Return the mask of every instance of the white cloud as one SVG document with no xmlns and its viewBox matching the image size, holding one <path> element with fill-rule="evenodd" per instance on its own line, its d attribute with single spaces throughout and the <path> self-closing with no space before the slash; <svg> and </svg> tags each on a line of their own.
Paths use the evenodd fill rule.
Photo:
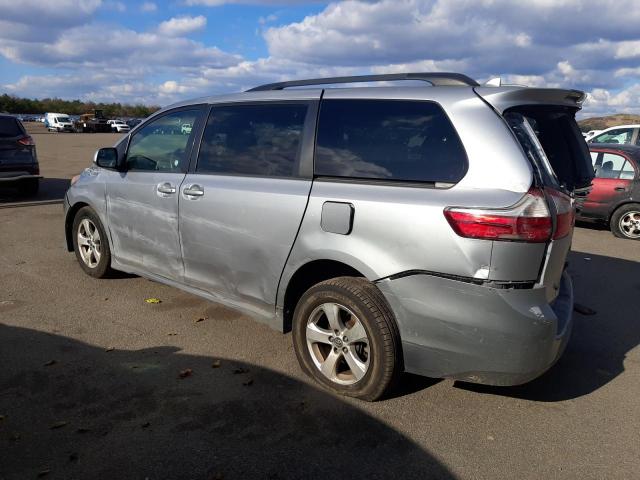
<svg viewBox="0 0 640 480">
<path fill-rule="evenodd" d="M 153 12 L 157 11 L 157 6 L 154 2 L 150 2 L 148 1 L 143 3 L 140 7 L 140 11 L 143 12 Z"/>
<path fill-rule="evenodd" d="M 9 22 L 13 22 L 26 25 L 41 26 L 50 25 L 54 24 L 60 27 L 77 24 L 89 18 L 102 4 L 101 0 L 59 0 L 53 1 L 31 0 L 23 0 L 19 1 L 11 0 L 0 0 L 0 19 Z"/>
<path fill-rule="evenodd" d="M 315 4 L 322 3 L 327 3 L 326 0 L 186 0 L 184 4 L 191 6 L 204 6 L 215 7 L 227 4 L 259 5 L 273 6 L 290 5 Z"/>
<path fill-rule="evenodd" d="M 103 3 L 104 8 L 122 13 L 126 11 L 127 9 L 126 5 L 123 2 L 111 0 L 107 1 Z"/>
<path fill-rule="evenodd" d="M 142 33 L 123 28 L 101 29 L 101 34 L 96 36 L 96 25 L 87 25 L 66 30 L 53 41 L 45 43 L 10 40 L 6 40 L 0 43 L 0 53 L 9 59 L 19 63 L 28 63 L 41 66 L 79 69 L 100 67 L 104 68 L 112 66 L 116 69 L 141 68 L 148 73 L 167 68 L 195 68 L 200 67 L 219 68 L 237 64 L 240 57 L 228 54 L 215 47 L 208 47 L 199 42 L 182 37 L 171 37 L 152 32 Z"/>
<path fill-rule="evenodd" d="M 172 37 L 181 36 L 201 30 L 206 27 L 207 21 L 206 17 L 200 15 L 196 17 L 185 16 L 181 17 L 175 17 L 161 23 L 158 27 L 158 33 Z"/>
<path fill-rule="evenodd" d="M 261 16 L 260 18 L 259 16 L 258 22 L 260 25 L 264 25 L 275 21 L 279 18 L 274 14 L 270 14 L 265 17 Z"/>
<path fill-rule="evenodd" d="M 62 73 L 40 83 L 34 76 L 3 86 L 13 92 L 27 92 L 32 96 L 42 96 L 38 88 L 71 96 L 93 96 L 97 99 L 166 103 L 185 98 L 246 89 L 262 83 L 296 78 L 415 71 L 458 71 L 483 81 L 498 75 L 506 82 L 542 87 L 571 87 L 589 91 L 585 112 L 640 111 L 640 11 L 635 0 L 601 0 L 597 8 L 584 0 L 531 0 L 525 4 L 508 0 L 395 0 L 335 2 L 297 22 L 273 27 L 277 17 L 273 13 L 257 19 L 270 55 L 251 61 L 185 37 L 207 27 L 205 16 L 177 16 L 161 23 L 154 31 L 141 32 L 122 27 L 99 25 L 92 20 L 97 9 L 109 7 L 109 0 L 57 0 L 57 4 L 24 0 L 36 10 L 36 15 L 26 15 L 14 0 L 0 0 L 0 53 L 13 61 L 60 69 Z M 289 5 L 315 2 L 288 0 L 186 0 L 186 4 L 216 6 L 224 4 Z M 141 5 L 139 10 L 154 11 L 153 1 Z M 61 2 L 66 6 L 63 15 L 58 7 Z M 73 79 L 88 78 L 87 85 Z M 106 76 L 95 76 L 98 67 Z M 54 21 L 46 22 L 50 11 Z M 94 35 L 97 28 L 104 34 Z"/>
</svg>

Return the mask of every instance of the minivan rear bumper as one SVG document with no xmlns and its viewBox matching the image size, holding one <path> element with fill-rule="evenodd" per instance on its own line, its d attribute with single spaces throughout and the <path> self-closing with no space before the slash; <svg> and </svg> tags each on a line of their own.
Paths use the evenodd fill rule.
<svg viewBox="0 0 640 480">
<path fill-rule="evenodd" d="M 569 339 L 572 325 L 573 288 L 570 276 L 564 271 L 557 298 L 550 304 L 545 300 L 545 288 L 497 288 L 444 278 L 428 274 L 414 274 L 392 280 L 388 279 L 377 282 L 395 314 L 400 330 L 406 371 L 431 377 L 452 379 L 492 385 L 518 385 L 534 379 L 550 368 L 562 354 Z"/>
</svg>

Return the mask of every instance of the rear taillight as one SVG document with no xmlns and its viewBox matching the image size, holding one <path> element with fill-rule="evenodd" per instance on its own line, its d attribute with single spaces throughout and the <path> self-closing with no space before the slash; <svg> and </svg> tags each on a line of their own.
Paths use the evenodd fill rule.
<svg viewBox="0 0 640 480">
<path fill-rule="evenodd" d="M 548 241 L 551 237 L 553 227 L 551 216 L 543 193 L 540 189 L 532 188 L 518 203 L 506 209 L 482 209 L 449 207 L 445 209 L 444 214 L 454 231 L 462 237 L 493 240 L 499 240 L 529 242 L 539 243 Z"/>
<path fill-rule="evenodd" d="M 27 146 L 34 146 L 35 144 L 31 136 L 27 136 L 20 138 L 17 142 L 22 145 Z"/>
<path fill-rule="evenodd" d="M 573 199 L 565 194 L 554 189 L 546 188 L 546 191 L 554 204 L 556 212 L 556 228 L 552 239 L 560 239 L 566 237 L 571 231 L 575 222 L 575 211 Z"/>
<path fill-rule="evenodd" d="M 546 242 L 552 238 L 557 239 L 563 238 L 570 233 L 575 221 L 575 211 L 572 199 L 568 195 L 549 188 L 541 189 L 532 187 L 518 203 L 506 209 L 486 209 L 447 207 L 444 212 L 446 218 L 455 232 L 462 237 L 493 240 L 514 241 L 537 243 Z M 552 218 L 545 197 L 545 193 L 553 201 L 556 214 L 556 227 L 554 232 Z"/>
</svg>

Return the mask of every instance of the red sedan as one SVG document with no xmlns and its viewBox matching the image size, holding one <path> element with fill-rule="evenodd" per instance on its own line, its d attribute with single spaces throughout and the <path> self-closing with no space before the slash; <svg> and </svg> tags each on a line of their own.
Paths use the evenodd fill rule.
<svg viewBox="0 0 640 480">
<path fill-rule="evenodd" d="M 589 144 L 595 175 L 592 189 L 585 201 L 578 218 L 582 220 L 607 222 L 613 234 L 619 237 L 640 240 L 640 147 L 631 145 Z"/>
</svg>

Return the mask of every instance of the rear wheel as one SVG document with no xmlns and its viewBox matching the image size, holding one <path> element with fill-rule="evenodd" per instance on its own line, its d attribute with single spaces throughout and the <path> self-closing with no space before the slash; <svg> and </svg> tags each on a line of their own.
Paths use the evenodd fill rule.
<svg viewBox="0 0 640 480">
<path fill-rule="evenodd" d="M 98 278 L 103 278 L 108 276 L 113 272 L 110 265 L 111 261 L 110 249 L 106 233 L 96 213 L 89 207 L 83 207 L 77 213 L 74 219 L 73 226 L 73 244 L 77 260 L 84 271 L 91 276 Z"/>
<path fill-rule="evenodd" d="M 299 301 L 294 314 L 293 327 L 293 341 L 298 361 L 305 372 L 324 386 L 337 393 L 370 401 L 380 398 L 402 371 L 402 361 L 399 336 L 394 317 L 380 291 L 366 279 L 353 277 L 340 277 L 322 282 L 309 289 Z"/>
<path fill-rule="evenodd" d="M 610 228 L 614 235 L 621 238 L 640 240 L 640 204 L 634 203 L 624 205 L 618 208 L 611 217 Z"/>
</svg>

